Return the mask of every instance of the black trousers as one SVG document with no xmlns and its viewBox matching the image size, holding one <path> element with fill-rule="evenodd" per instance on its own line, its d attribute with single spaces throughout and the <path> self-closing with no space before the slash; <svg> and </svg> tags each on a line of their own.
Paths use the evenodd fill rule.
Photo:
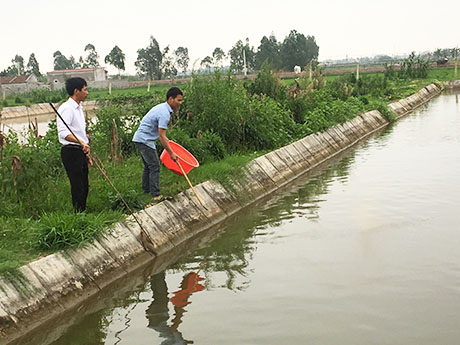
<svg viewBox="0 0 460 345">
<path fill-rule="evenodd" d="M 75 211 L 80 212 L 85 210 L 89 186 L 88 179 L 88 166 L 87 157 L 79 146 L 66 145 L 68 146 L 62 146 L 61 151 L 61 158 L 68 177 L 70 181 L 71 188 L 72 202 Z"/>
</svg>

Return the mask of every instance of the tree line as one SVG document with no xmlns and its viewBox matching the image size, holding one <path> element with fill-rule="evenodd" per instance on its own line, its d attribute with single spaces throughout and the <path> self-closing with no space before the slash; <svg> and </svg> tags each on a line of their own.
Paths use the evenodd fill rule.
<svg viewBox="0 0 460 345">
<path fill-rule="evenodd" d="M 306 66 L 309 62 L 318 58 L 319 49 L 314 36 L 307 36 L 292 29 L 283 41 L 278 41 L 274 34 L 262 38 L 257 48 L 251 45 L 247 37 L 245 41 L 239 39 L 227 53 L 220 47 L 215 48 L 211 54 L 198 61 L 193 61 L 191 68 L 195 69 L 198 62 L 200 67 L 209 73 L 214 68 L 222 68 L 225 61 L 229 61 L 231 69 L 236 73 L 247 72 L 252 72 L 260 69 L 265 60 L 278 70 L 292 71 L 294 66 Z M 179 74 L 185 75 L 190 67 L 189 48 L 180 46 L 173 51 L 168 44 L 162 49 L 154 37 L 150 36 L 149 43 L 146 47 L 138 49 L 135 64 L 138 76 L 151 79 L 173 78 Z M 90 43 L 85 46 L 86 57 L 81 56 L 77 61 L 72 55 L 68 58 L 58 50 L 53 53 L 54 64 L 54 70 L 65 70 L 70 69 L 100 67 L 99 56 L 94 45 Z M 18 54 L 11 60 L 12 65 L 0 72 L 0 76 L 13 76 L 25 74 L 35 74 L 38 78 L 42 76 L 39 65 L 34 53 L 32 53 L 26 66 L 24 64 L 24 58 Z M 119 74 L 125 70 L 125 53 L 116 45 L 104 59 L 104 62 L 109 64 L 118 69 Z"/>
</svg>

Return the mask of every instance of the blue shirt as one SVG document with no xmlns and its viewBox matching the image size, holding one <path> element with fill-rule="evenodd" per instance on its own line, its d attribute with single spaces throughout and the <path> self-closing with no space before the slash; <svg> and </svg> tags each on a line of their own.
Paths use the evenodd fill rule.
<svg viewBox="0 0 460 345">
<path fill-rule="evenodd" d="M 167 129 L 172 111 L 172 109 L 169 104 L 166 102 L 157 105 L 150 109 L 150 110 L 142 119 L 138 129 L 135 133 L 132 142 L 142 143 L 156 150 L 155 140 L 159 139 L 159 128 L 163 129 Z"/>
</svg>

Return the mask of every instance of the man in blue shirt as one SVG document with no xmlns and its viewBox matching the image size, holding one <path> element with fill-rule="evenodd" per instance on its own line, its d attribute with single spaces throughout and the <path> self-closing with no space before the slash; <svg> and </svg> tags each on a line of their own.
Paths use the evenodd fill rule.
<svg viewBox="0 0 460 345">
<path fill-rule="evenodd" d="M 171 87 L 166 94 L 166 102 L 154 106 L 143 118 L 132 140 L 134 142 L 140 153 L 144 166 L 142 178 L 142 188 L 145 193 L 150 193 L 155 201 L 161 201 L 163 197 L 160 192 L 159 183 L 160 163 L 156 149 L 155 141 L 159 139 L 162 146 L 170 155 L 172 160 L 177 161 L 177 156 L 170 147 L 168 139 L 166 135 L 171 114 L 173 111 L 177 112 L 182 104 L 183 93 L 178 87 Z"/>
</svg>

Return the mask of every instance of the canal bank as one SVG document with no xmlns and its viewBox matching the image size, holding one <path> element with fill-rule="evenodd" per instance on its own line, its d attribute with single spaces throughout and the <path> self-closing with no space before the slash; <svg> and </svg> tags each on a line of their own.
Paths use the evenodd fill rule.
<svg viewBox="0 0 460 345">
<path fill-rule="evenodd" d="M 243 180 L 234 181 L 231 188 L 209 181 L 197 186 L 196 190 L 205 205 L 206 209 L 197 204 L 191 191 L 182 192 L 173 202 L 168 201 L 142 211 L 138 215 L 145 226 L 159 254 L 165 253 L 194 235 L 212 226 L 256 200 L 280 188 L 299 176 L 351 146 L 386 125 L 387 121 L 376 111 L 361 115 L 345 124 L 334 127 L 323 133 L 309 136 L 292 144 L 256 159 L 245 168 Z M 81 302 L 111 282 L 116 280 L 150 259 L 144 252 L 139 239 L 140 229 L 134 222 L 124 222 L 116 225 L 105 238 L 95 241 L 83 249 L 67 251 L 49 256 L 21 268 L 22 275 L 14 282 L 1 282 L 0 301 L 0 313 L 3 331 L 18 326 L 21 332 L 30 329 L 49 318 Z M 414 95 L 390 106 L 398 117 L 404 115 L 439 93 L 441 88 L 434 85 L 430 85 Z M 11 332 L 7 340 L 12 340 L 17 336 Z"/>
</svg>

